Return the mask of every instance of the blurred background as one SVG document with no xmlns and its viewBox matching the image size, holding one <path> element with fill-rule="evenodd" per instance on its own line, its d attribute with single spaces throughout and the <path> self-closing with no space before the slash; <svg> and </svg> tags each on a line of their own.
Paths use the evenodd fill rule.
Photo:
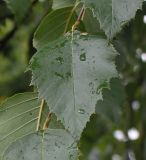
<svg viewBox="0 0 146 160">
<path fill-rule="evenodd" d="M 81 156 L 81 159 L 96 160 L 146 160 L 146 1 L 143 5 L 143 10 L 138 10 L 135 19 L 130 22 L 116 38 L 112 42 L 117 50 L 121 54 L 117 57 L 116 61 L 122 84 L 125 88 L 126 96 L 126 100 L 121 108 L 122 114 L 121 118 L 118 121 L 114 122 L 102 115 L 93 115 L 84 132 L 81 139 L 80 148 L 84 156 Z M 32 1 L 32 5 L 28 7 L 26 14 L 20 15 L 19 20 L 15 18 L 13 12 L 9 9 L 4 1 L 0 0 L 0 103 L 7 97 L 19 92 L 30 91 L 34 89 L 29 86 L 31 79 L 31 72 L 26 72 L 29 61 L 32 56 L 36 51 L 33 47 L 32 42 L 33 34 L 41 20 L 47 13 L 51 11 L 51 6 L 52 2 L 47 0 L 36 0 Z"/>
<path fill-rule="evenodd" d="M 7 96 L 13 95 L 15 93 L 19 92 L 23 92 L 31 89 L 29 86 L 30 81 L 31 77 L 31 73 L 25 72 L 26 70 L 30 59 L 35 52 L 35 50 L 32 43 L 33 34 L 40 21 L 51 9 L 51 1 L 42 1 L 44 0 L 36 1 L 38 0 L 32 1 L 32 6 L 28 6 L 26 12 L 22 12 L 23 14 L 19 16 L 15 17 L 13 13 L 8 7 L 6 3 L 2 0 L 0 0 L 0 93 L 1 99 L 2 99 Z M 19 2 L 18 0 L 18 4 L 19 6 Z"/>
</svg>

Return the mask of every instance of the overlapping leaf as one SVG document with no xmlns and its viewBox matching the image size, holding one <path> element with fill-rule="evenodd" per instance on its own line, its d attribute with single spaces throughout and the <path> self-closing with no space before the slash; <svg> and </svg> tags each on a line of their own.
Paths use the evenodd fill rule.
<svg viewBox="0 0 146 160">
<path fill-rule="evenodd" d="M 101 27 L 105 32 L 108 38 L 110 39 L 114 37 L 116 33 L 117 33 L 120 31 L 124 24 L 125 24 L 135 17 L 135 14 L 138 9 L 141 9 L 143 0 L 81 0 L 85 5 L 93 10 L 94 14 L 97 18 L 99 22 Z"/>
<path fill-rule="evenodd" d="M 90 9 L 86 9 L 83 20 L 84 26 L 85 26 L 86 32 L 94 35 L 101 33 L 103 34 L 103 32 L 100 28 L 99 22 L 98 22 L 96 17 L 94 17 L 92 11 Z"/>
<path fill-rule="evenodd" d="M 78 156 L 77 144 L 73 138 L 69 133 L 62 129 L 49 129 L 43 134 L 31 134 L 23 138 L 11 145 L 6 154 L 4 158 L 4 160 L 17 160 L 15 159 L 24 160 L 48 160 L 76 160 Z"/>
<path fill-rule="evenodd" d="M 44 118 L 43 117 L 47 115 L 48 109 L 48 107 L 46 107 L 42 110 L 41 117 L 39 117 L 39 113 L 41 105 L 41 101 L 37 99 L 39 98 L 38 97 L 37 93 L 26 93 L 22 94 L 19 94 L 10 98 L 6 101 L 0 106 L 0 159 L 1 159 L 5 151 L 10 144 L 19 138 L 20 138 L 35 131 L 36 131 L 38 120 L 38 118 L 40 118 L 39 125 L 43 124 Z"/>
<path fill-rule="evenodd" d="M 69 36 L 63 37 L 51 43 L 50 43 L 40 50 L 38 50 L 37 54 L 33 58 L 30 65 L 33 75 L 32 83 L 38 87 L 39 95 L 40 97 L 45 99 L 50 107 L 50 110 L 56 114 L 58 119 L 62 121 L 66 128 L 78 139 L 82 131 L 90 117 L 95 111 L 95 106 L 98 100 L 102 99 L 100 92 L 98 92 L 98 88 L 102 89 L 101 88 L 102 84 L 109 81 L 111 77 L 117 77 L 117 72 L 113 61 L 117 53 L 112 46 L 108 45 L 107 41 L 105 39 L 98 36 L 81 36 L 79 33 L 73 37 Z"/>
<path fill-rule="evenodd" d="M 45 44 L 58 38 L 65 33 L 66 33 L 66 31 L 70 30 L 72 26 L 75 22 L 76 19 L 74 18 L 76 17 L 72 6 L 69 7 L 63 8 L 55 10 L 48 14 L 43 20 L 36 31 L 34 35 L 34 40 L 33 40 L 35 48 L 40 48 L 45 45 Z"/>
</svg>

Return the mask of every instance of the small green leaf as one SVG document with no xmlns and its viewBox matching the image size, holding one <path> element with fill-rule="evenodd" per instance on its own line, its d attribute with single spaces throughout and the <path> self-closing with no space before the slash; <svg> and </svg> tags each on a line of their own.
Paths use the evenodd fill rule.
<svg viewBox="0 0 146 160">
<path fill-rule="evenodd" d="M 98 100 L 102 99 L 101 93 L 97 90 L 105 81 L 109 82 L 110 78 L 118 76 L 117 73 L 116 68 L 113 61 L 117 53 L 113 48 L 105 39 L 98 36 L 83 36 L 78 33 L 72 37 L 70 36 L 62 37 L 55 41 L 46 45 L 44 48 L 40 49 L 37 53 L 33 58 L 30 66 L 33 73 L 32 83 L 38 87 L 39 95 L 41 98 L 45 99 L 50 107 L 50 111 L 55 113 L 58 119 L 62 121 L 66 128 L 70 131 L 72 135 L 79 139 L 80 135 L 91 115 L 91 114 L 95 113 L 95 106 Z"/>
<path fill-rule="evenodd" d="M 105 32 L 108 38 L 110 39 L 114 37 L 116 33 L 120 32 L 123 26 L 133 18 L 134 18 L 137 10 L 142 8 L 142 6 L 143 0 L 81 0 L 85 5 L 93 10 L 94 16 L 96 16 L 99 22 L 101 27 Z"/>
<path fill-rule="evenodd" d="M 100 28 L 99 22 L 98 22 L 96 17 L 93 17 L 93 14 L 91 9 L 86 9 L 85 14 L 83 20 L 84 25 L 87 33 L 93 34 L 93 35 L 101 33 L 103 33 L 103 32 Z"/>
<path fill-rule="evenodd" d="M 36 48 L 40 48 L 45 45 L 45 44 L 58 38 L 64 34 L 67 32 L 65 31 L 71 30 L 72 25 L 74 24 L 76 20 L 75 18 L 75 14 L 73 10 L 73 7 L 65 7 L 67 8 L 63 8 L 55 10 L 50 13 L 44 18 L 36 31 L 34 35 L 34 39 L 33 41 L 34 45 Z"/>
</svg>

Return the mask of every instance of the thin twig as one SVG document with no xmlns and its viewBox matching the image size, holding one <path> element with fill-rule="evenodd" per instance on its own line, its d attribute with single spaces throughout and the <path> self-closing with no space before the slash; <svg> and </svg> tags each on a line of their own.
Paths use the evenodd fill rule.
<svg viewBox="0 0 146 160">
<path fill-rule="evenodd" d="M 85 11 L 84 5 L 81 9 L 80 13 L 78 17 L 77 21 L 81 21 L 83 18 Z"/>
<path fill-rule="evenodd" d="M 51 118 L 52 114 L 53 113 L 49 112 L 45 122 L 43 126 L 43 130 L 47 129 L 49 126 L 49 125 Z"/>
<path fill-rule="evenodd" d="M 64 34 L 67 32 L 68 26 L 72 16 L 75 11 L 77 7 L 80 3 L 79 1 L 78 3 L 76 3 L 74 7 L 72 9 L 67 20 L 67 22 L 64 30 Z"/>
<path fill-rule="evenodd" d="M 39 131 L 40 123 L 42 112 L 44 105 L 44 100 L 42 100 L 40 107 L 38 118 L 37 124 L 36 131 Z"/>
<path fill-rule="evenodd" d="M 80 11 L 80 13 L 78 17 L 76 22 L 75 23 L 72 27 L 72 32 L 78 27 L 80 23 L 84 16 L 85 12 L 85 7 L 83 6 Z"/>
</svg>

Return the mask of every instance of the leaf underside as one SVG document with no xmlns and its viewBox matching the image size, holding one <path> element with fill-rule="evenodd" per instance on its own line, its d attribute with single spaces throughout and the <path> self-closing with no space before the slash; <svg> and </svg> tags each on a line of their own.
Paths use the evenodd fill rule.
<svg viewBox="0 0 146 160">
<path fill-rule="evenodd" d="M 54 42 L 50 43 L 43 48 L 39 50 L 32 60 L 30 65 L 33 75 L 32 84 L 38 86 L 39 96 L 42 98 L 44 98 L 50 107 L 50 111 L 56 114 L 57 118 L 61 120 L 67 130 L 71 132 L 72 135 L 79 139 L 82 131 L 90 117 L 95 111 L 95 106 L 98 100 L 102 99 L 101 92 L 98 92 L 98 88 L 104 83 L 108 83 L 111 77 L 115 77 L 118 76 L 115 66 L 113 61 L 117 53 L 107 42 L 106 40 L 100 37 L 87 35 L 88 36 L 81 36 L 78 32 L 74 37 L 68 36 L 62 37 Z M 72 42 L 72 38 L 74 39 Z"/>
<path fill-rule="evenodd" d="M 11 145 L 6 154 L 4 160 L 17 160 L 15 159 L 24 160 L 42 160 L 40 159 L 46 160 L 50 159 L 51 160 L 73 160 L 77 159 L 78 155 L 77 145 L 72 136 L 64 130 L 62 129 L 49 129 L 43 134 L 40 133 L 36 134 L 31 134 L 19 140 Z"/>
</svg>

